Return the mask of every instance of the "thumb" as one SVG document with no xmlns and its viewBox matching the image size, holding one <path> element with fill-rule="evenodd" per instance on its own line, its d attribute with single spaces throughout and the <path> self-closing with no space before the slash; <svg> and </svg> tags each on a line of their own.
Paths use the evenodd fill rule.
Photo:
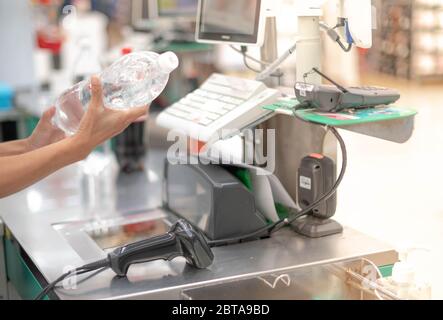
<svg viewBox="0 0 443 320">
<path fill-rule="evenodd" d="M 96 109 L 100 108 L 103 104 L 103 99 L 102 86 L 100 80 L 97 76 L 92 76 L 90 81 L 91 85 L 91 96 L 92 94 L 90 105 L 89 107 Z"/>
</svg>

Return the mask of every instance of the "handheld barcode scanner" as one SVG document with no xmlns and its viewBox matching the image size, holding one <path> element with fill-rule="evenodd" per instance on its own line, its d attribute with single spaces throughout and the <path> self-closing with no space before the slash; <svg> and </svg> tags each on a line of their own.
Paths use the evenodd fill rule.
<svg viewBox="0 0 443 320">
<path fill-rule="evenodd" d="M 179 220 L 171 229 L 168 233 L 121 247 L 116 249 L 108 255 L 110 266 L 115 273 L 119 276 L 126 276 L 130 265 L 163 259 L 169 261 L 177 257 L 182 256 L 186 258 L 188 264 L 196 268 L 201 269 L 209 267 L 213 263 L 214 256 L 203 235 L 184 220 Z"/>
<path fill-rule="evenodd" d="M 34 300 L 39 300 L 45 297 L 58 283 L 71 276 L 91 272 L 95 270 L 111 268 L 119 277 L 126 277 L 129 267 L 133 264 L 143 263 L 161 259 L 169 261 L 177 257 L 182 256 L 186 258 L 188 264 L 196 268 L 203 269 L 208 267 L 213 263 L 214 256 L 208 244 L 202 234 L 198 231 L 194 230 L 192 226 L 183 220 L 180 220 L 174 224 L 169 232 L 163 235 L 144 240 L 118 248 L 109 254 L 107 258 L 75 269 L 67 272 L 44 288 Z"/>
</svg>

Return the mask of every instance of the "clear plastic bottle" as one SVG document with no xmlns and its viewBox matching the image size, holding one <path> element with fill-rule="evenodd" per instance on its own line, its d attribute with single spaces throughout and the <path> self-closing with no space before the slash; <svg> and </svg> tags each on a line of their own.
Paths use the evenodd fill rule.
<svg viewBox="0 0 443 320">
<path fill-rule="evenodd" d="M 169 74 L 178 67 L 179 63 L 177 56 L 172 52 L 167 52 L 159 55 L 153 52 L 135 52 L 122 57 L 107 68 L 99 75 L 103 88 L 103 96 L 104 106 L 111 109 L 126 109 L 144 106 L 148 104 L 158 97 L 166 86 L 169 79 Z M 53 120 L 54 124 L 62 130 L 68 135 L 73 135 L 77 130 L 91 98 L 90 85 L 90 80 L 86 80 L 78 83 L 63 93 L 57 100 L 55 105 L 56 109 L 56 113 Z"/>
</svg>

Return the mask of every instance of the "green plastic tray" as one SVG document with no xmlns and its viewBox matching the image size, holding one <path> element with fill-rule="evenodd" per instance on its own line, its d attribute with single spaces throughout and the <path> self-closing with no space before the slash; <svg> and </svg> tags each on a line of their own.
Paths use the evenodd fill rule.
<svg viewBox="0 0 443 320">
<path fill-rule="evenodd" d="M 393 120 L 415 116 L 418 112 L 411 109 L 396 107 L 398 106 L 384 106 L 380 107 L 346 111 L 335 113 L 322 112 L 315 109 L 301 109 L 296 112 L 298 116 L 308 121 L 331 126 L 342 126 L 351 125 Z M 299 102 L 295 99 L 285 99 L 271 105 L 264 106 L 263 108 L 271 111 L 287 114 L 293 116 L 293 108 L 299 105 Z"/>
</svg>

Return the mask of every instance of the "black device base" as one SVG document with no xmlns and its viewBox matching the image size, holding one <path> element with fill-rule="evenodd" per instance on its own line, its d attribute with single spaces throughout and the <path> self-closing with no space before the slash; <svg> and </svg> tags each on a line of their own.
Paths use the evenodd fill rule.
<svg viewBox="0 0 443 320">
<path fill-rule="evenodd" d="M 298 233 L 305 236 L 312 238 L 318 238 L 332 235 L 342 233 L 343 229 L 342 225 L 334 220 L 330 219 L 323 219 L 317 218 L 313 216 L 308 216 L 295 221 L 291 224 L 291 228 Z"/>
<path fill-rule="evenodd" d="M 164 208 L 173 213 L 177 216 L 186 220 L 197 229 L 201 231 L 209 240 L 214 241 L 244 236 L 267 226 L 267 221 L 256 208 L 254 195 L 228 168 L 213 164 L 206 165 L 201 163 L 195 164 L 172 164 L 166 160 L 165 165 L 165 177 Z M 264 231 L 262 237 L 268 233 Z M 253 238 L 260 238 L 260 234 Z"/>
</svg>

